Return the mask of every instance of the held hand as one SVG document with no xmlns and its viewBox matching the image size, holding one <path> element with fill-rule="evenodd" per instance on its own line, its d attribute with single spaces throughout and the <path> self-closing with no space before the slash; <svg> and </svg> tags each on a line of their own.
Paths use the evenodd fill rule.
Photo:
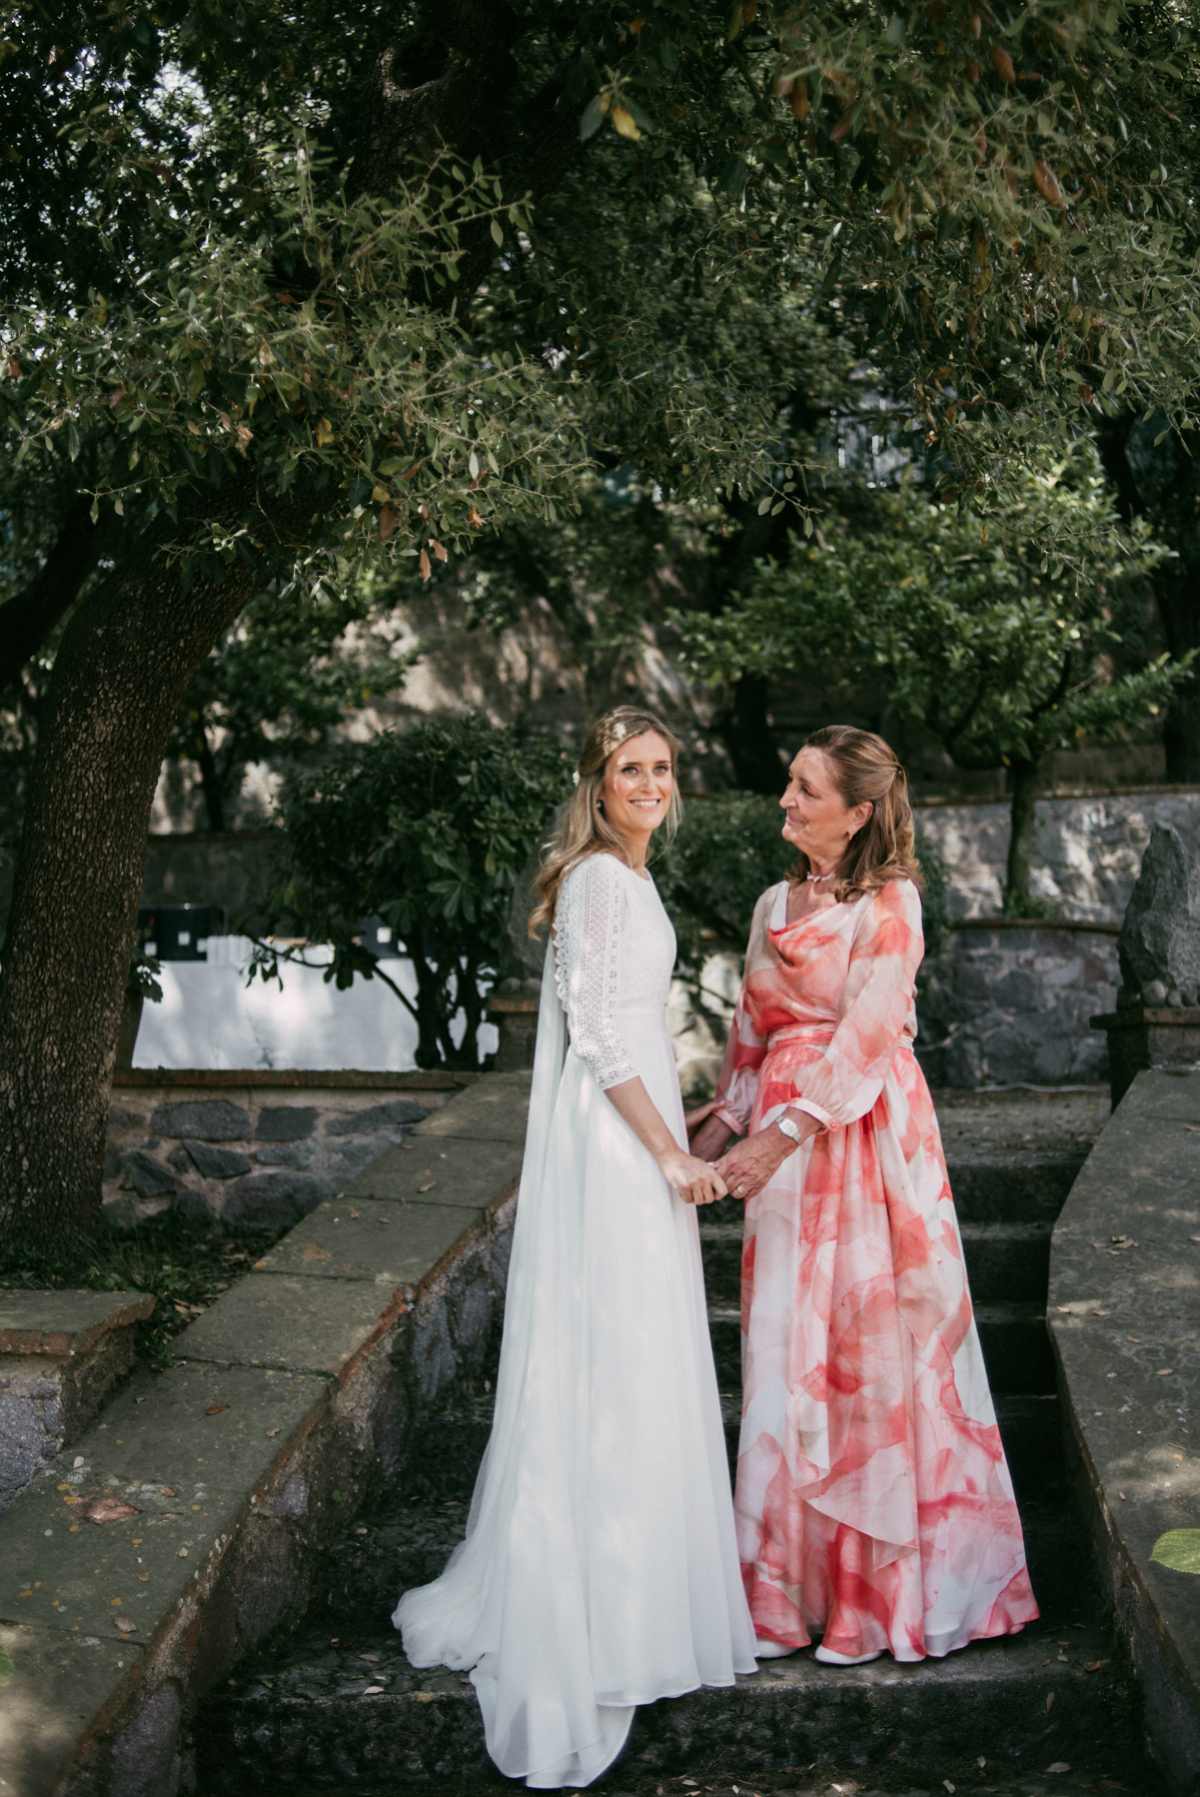
<svg viewBox="0 0 1200 1797">
<path fill-rule="evenodd" d="M 707 1106 L 689 1114 L 686 1120 L 688 1129 L 690 1150 L 697 1157 L 710 1162 L 715 1161 L 730 1143 L 733 1133 L 722 1119 L 710 1114 L 713 1106 Z"/>
<path fill-rule="evenodd" d="M 709 1203 L 727 1195 L 727 1188 L 719 1173 L 702 1160 L 675 1147 L 656 1157 L 661 1171 L 672 1186 L 686 1202 L 700 1205 Z"/>
<path fill-rule="evenodd" d="M 770 1126 L 733 1146 L 717 1164 L 716 1170 L 723 1178 L 730 1193 L 737 1198 L 748 1200 L 759 1193 L 793 1150 L 793 1143 L 778 1130 Z"/>
<path fill-rule="evenodd" d="M 685 1126 L 689 1137 L 703 1120 L 711 1116 L 721 1101 L 718 1097 L 685 1113 Z"/>
</svg>

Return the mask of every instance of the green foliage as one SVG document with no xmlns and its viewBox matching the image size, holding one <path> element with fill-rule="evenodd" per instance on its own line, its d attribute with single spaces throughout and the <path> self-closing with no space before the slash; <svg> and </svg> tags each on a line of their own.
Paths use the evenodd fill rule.
<svg viewBox="0 0 1200 1797">
<path fill-rule="evenodd" d="M 1044 754 L 1086 735 L 1110 738 L 1158 713 L 1190 665 L 1161 659 L 1126 672 L 1115 670 L 1122 646 L 1113 613 L 1113 592 L 1165 555 L 1142 527 L 1123 533 L 1095 460 L 1085 445 L 1068 461 L 1057 461 L 1027 475 L 991 530 L 967 513 L 937 506 L 915 482 L 876 498 L 874 528 L 840 529 L 806 547 L 797 545 L 787 565 L 764 563 L 744 600 L 717 619 L 690 614 L 680 619 L 691 664 L 712 681 L 799 668 L 822 674 L 832 695 L 872 687 L 885 692 L 891 712 L 928 728 L 963 769 L 1006 767 L 1033 775 Z M 1047 548 L 1064 533 L 1077 549 L 1073 568 Z"/>
<path fill-rule="evenodd" d="M 781 879 L 796 856 L 782 836 L 783 815 L 777 802 L 756 794 L 734 793 L 687 803 L 679 832 L 654 867 L 654 877 L 676 930 L 680 970 L 693 981 L 699 980 L 706 957 L 720 950 L 745 951 L 755 902 L 766 888 Z"/>
<path fill-rule="evenodd" d="M 762 892 L 783 878 L 796 856 L 782 836 L 783 816 L 778 801 L 756 794 L 732 793 L 687 803 L 679 832 L 654 867 L 656 882 L 677 933 L 680 976 L 699 990 L 705 958 L 719 951 L 745 951 L 755 904 Z M 927 957 L 942 952 L 950 925 L 945 868 L 929 844 L 918 838 L 917 851 L 924 882 L 922 905 Z"/>
<path fill-rule="evenodd" d="M 553 807 L 569 795 L 572 758 L 560 745 L 472 716 L 453 722 L 427 724 L 337 748 L 321 768 L 295 771 L 285 781 L 279 808 L 283 834 L 269 890 L 261 901 L 272 924 L 334 949 L 324 976 L 345 990 L 356 976 L 383 978 L 418 1022 L 418 1066 L 478 1067 L 478 1033 L 486 1002 L 479 988 L 499 975 L 513 888 L 546 829 Z M 415 968 L 418 989 L 415 1003 L 407 998 L 358 939 L 360 921 L 376 913 L 387 922 Z M 266 940 L 258 948 L 258 969 L 264 978 L 278 977 L 281 963 L 303 955 Z M 465 1032 L 457 1048 L 450 1027 L 460 1006 L 465 1015 Z"/>
<path fill-rule="evenodd" d="M 1157 1538 L 1149 1559 L 1168 1568 L 1192 1574 L 1200 1574 L 1200 1528 L 1181 1528 L 1168 1531 Z"/>
<path fill-rule="evenodd" d="M 172 734 L 168 754 L 198 764 L 210 831 L 230 827 L 229 806 L 237 797 L 246 764 L 261 760 L 279 762 L 310 754 L 324 744 L 347 710 L 398 688 L 418 651 L 393 656 L 371 633 L 370 626 L 386 607 L 377 600 L 374 583 L 361 577 L 336 581 L 332 589 L 319 580 L 305 596 L 269 592 L 252 601 L 198 671 Z"/>
</svg>

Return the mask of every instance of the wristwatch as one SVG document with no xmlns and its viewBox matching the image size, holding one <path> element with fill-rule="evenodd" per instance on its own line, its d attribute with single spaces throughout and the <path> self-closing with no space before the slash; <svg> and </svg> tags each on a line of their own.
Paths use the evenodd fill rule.
<svg viewBox="0 0 1200 1797">
<path fill-rule="evenodd" d="M 798 1125 L 784 1114 L 774 1120 L 780 1131 L 797 1145 L 801 1144 L 804 1138 Z"/>
</svg>

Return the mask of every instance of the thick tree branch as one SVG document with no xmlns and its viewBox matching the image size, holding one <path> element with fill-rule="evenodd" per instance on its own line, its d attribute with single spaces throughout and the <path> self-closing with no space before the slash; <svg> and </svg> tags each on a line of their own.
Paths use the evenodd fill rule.
<svg viewBox="0 0 1200 1797">
<path fill-rule="evenodd" d="M 103 526 L 91 523 L 88 499 L 80 499 L 69 509 L 54 546 L 38 574 L 24 591 L 0 606 L 0 692 L 13 684 L 26 662 L 39 650 L 76 598 L 85 579 L 95 567 L 107 533 Z"/>
</svg>

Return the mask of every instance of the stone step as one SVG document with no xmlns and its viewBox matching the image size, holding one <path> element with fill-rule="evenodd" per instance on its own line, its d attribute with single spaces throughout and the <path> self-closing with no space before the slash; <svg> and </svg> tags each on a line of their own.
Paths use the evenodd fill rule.
<svg viewBox="0 0 1200 1797">
<path fill-rule="evenodd" d="M 1106 1634 L 1068 1624 L 1041 1625 L 1008 1640 L 978 1643 L 938 1661 L 899 1665 L 887 1657 L 867 1668 L 824 1668 L 807 1653 L 772 1663 L 728 1689 L 702 1691 L 640 1709 L 625 1754 L 604 1787 L 625 1789 L 644 1778 L 677 1779 L 722 1760 L 746 1777 L 823 1762 L 884 1778 L 893 1791 L 966 1778 L 978 1790 L 980 1758 L 998 1772 L 1036 1774 L 1057 1763 L 1099 1765 L 1118 1779 L 1137 1760 L 1131 1691 Z M 415 1671 L 390 1628 L 373 1636 L 311 1636 L 296 1643 L 287 1661 L 255 1665 L 211 1697 L 197 1721 L 198 1787 L 209 1797 L 247 1797 L 265 1783 L 280 1792 L 496 1787 L 496 1771 L 487 1760 L 475 1692 L 464 1676 L 441 1669 Z"/>
<path fill-rule="evenodd" d="M 999 1393 L 1049 1393 L 1055 1390 L 1055 1366 L 1045 1323 L 1045 1302 L 994 1302 L 975 1305 L 975 1317 L 992 1391 Z M 732 1306 L 710 1305 L 709 1312 L 710 1331 L 719 1384 L 724 1388 L 737 1389 L 741 1376 L 741 1336 L 739 1311 Z"/>
<path fill-rule="evenodd" d="M 998 1299 L 1007 1301 L 1044 1299 L 1047 1286 L 1052 1223 L 1048 1221 L 1000 1222 L 967 1222 L 960 1227 L 973 1297 L 978 1300 Z M 707 1293 L 710 1302 L 727 1307 L 739 1304 L 743 1231 L 739 1222 L 701 1223 L 701 1243 Z"/>
<path fill-rule="evenodd" d="M 1013 1154 L 1006 1153 L 948 1160 L 948 1171 L 960 1224 L 988 1222 L 1041 1222 L 1053 1225 L 1086 1158 L 1086 1151 L 1041 1152 L 1032 1150 Z"/>
<path fill-rule="evenodd" d="M 961 1233 L 972 1296 L 975 1302 L 1028 1300 L 1044 1302 L 1047 1289 L 1052 1225 L 1050 1221 L 1020 1222 L 974 1222 L 961 1223 Z"/>
</svg>

